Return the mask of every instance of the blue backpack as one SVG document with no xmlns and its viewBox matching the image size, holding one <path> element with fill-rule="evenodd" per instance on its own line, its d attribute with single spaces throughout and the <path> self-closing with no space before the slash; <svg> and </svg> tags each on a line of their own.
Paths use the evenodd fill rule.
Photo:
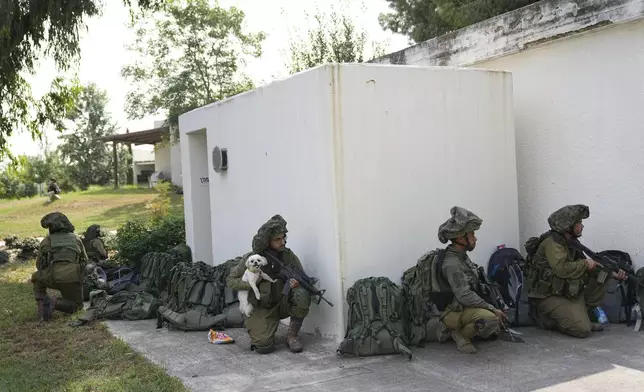
<svg viewBox="0 0 644 392">
<path fill-rule="evenodd" d="M 533 321 L 531 315 L 531 306 L 524 283 L 523 269 L 526 261 L 517 249 L 503 247 L 496 250 L 491 256 L 488 264 L 487 273 L 489 279 L 498 284 L 505 303 L 506 303 L 511 310 L 508 316 L 510 323 L 515 326 L 533 325 Z"/>
</svg>

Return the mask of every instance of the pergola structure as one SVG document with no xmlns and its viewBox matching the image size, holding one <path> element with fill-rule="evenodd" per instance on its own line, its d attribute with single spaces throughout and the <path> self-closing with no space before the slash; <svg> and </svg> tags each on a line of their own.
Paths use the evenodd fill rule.
<svg viewBox="0 0 644 392">
<path fill-rule="evenodd" d="M 117 144 L 122 143 L 127 144 L 130 148 L 132 144 L 137 145 L 142 145 L 147 144 L 154 145 L 162 140 L 164 134 L 169 132 L 169 126 L 164 126 L 162 127 L 156 128 L 135 132 L 129 132 L 129 129 L 123 134 L 118 134 L 112 135 L 102 138 L 102 141 L 107 142 L 112 142 L 113 147 L 114 175 L 114 188 L 118 189 L 118 167 Z"/>
</svg>

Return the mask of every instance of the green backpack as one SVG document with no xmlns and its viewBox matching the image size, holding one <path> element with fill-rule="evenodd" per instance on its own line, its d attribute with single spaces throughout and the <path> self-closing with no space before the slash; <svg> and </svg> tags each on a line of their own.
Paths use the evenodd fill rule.
<svg viewBox="0 0 644 392">
<path fill-rule="evenodd" d="M 436 249 L 426 253 L 420 257 L 416 264 L 405 271 L 402 277 L 402 284 L 406 303 L 412 323 L 417 325 L 421 325 L 425 323 L 438 312 L 442 312 L 453 301 L 453 293 L 449 284 L 442 272 L 442 267 L 446 251 L 443 249 Z M 437 309 L 431 309 L 434 305 Z"/>
<path fill-rule="evenodd" d="M 200 261 L 195 263 L 180 263 L 172 268 L 167 290 L 168 295 L 165 304 L 158 309 L 158 329 L 166 322 L 169 328 L 198 331 L 227 326 L 241 326 L 242 322 L 241 317 L 236 317 L 239 312 L 238 307 L 229 307 L 226 302 L 225 287 L 226 278 L 231 268 L 238 263 L 237 258 L 213 267 Z"/>
<path fill-rule="evenodd" d="M 164 292 L 167 288 L 172 268 L 180 262 L 181 260 L 169 253 L 157 252 L 151 252 L 143 256 L 141 263 L 142 267 L 139 288 L 161 299 L 168 294 Z"/>
<path fill-rule="evenodd" d="M 361 357 L 377 355 L 404 354 L 411 360 L 412 354 L 408 347 L 406 342 L 401 289 L 387 277 L 370 277 L 356 281 L 352 287 L 348 289 L 346 298 L 349 305 L 348 321 L 347 330 L 343 341 L 337 351 L 342 355 L 347 354 Z"/>
<path fill-rule="evenodd" d="M 87 310 L 78 320 L 80 321 L 79 325 L 95 320 L 136 320 L 151 319 L 155 318 L 160 302 L 149 293 L 141 292 L 121 291 L 113 295 L 108 295 L 106 291 L 102 290 L 95 290 L 90 293 L 90 306 Z"/>
</svg>

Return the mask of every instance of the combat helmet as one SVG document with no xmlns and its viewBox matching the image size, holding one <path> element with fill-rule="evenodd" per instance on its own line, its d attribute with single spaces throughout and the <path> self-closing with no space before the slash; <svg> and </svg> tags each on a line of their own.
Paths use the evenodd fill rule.
<svg viewBox="0 0 644 392">
<path fill-rule="evenodd" d="M 447 243 L 449 240 L 463 236 L 470 232 L 473 232 L 479 229 L 482 224 L 482 219 L 470 211 L 461 207 L 455 206 L 450 209 L 451 217 L 438 228 L 438 238 L 441 243 Z"/>
<path fill-rule="evenodd" d="M 561 208 L 552 213 L 548 219 L 548 224 L 552 230 L 561 234 L 566 232 L 571 233 L 571 228 L 576 224 L 589 217 L 589 207 L 581 204 L 575 205 L 568 205 Z"/>
</svg>

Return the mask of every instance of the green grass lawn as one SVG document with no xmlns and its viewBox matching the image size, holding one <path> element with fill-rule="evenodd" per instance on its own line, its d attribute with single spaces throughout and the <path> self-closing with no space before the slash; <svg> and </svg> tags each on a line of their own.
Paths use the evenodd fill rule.
<svg viewBox="0 0 644 392">
<path fill-rule="evenodd" d="M 40 219 L 49 212 L 59 211 L 67 215 L 76 228 L 77 233 L 83 233 L 90 224 L 100 224 L 104 229 L 115 230 L 128 219 L 150 216 L 150 211 L 146 208 L 146 204 L 153 200 L 159 194 L 154 190 L 146 188 L 126 187 L 116 190 L 109 188 L 91 188 L 87 191 L 62 194 L 61 199 L 50 204 L 46 204 L 47 198 L 38 196 L 30 199 L 14 200 L 0 200 L 0 239 L 10 234 L 22 236 L 45 236 L 46 232 L 40 225 Z M 174 194 L 171 208 L 175 211 L 182 212 L 182 197 Z"/>
<path fill-rule="evenodd" d="M 151 363 L 120 340 L 112 336 L 103 324 L 98 323 L 76 328 L 68 326 L 71 317 L 55 311 L 55 318 L 51 322 L 39 324 L 36 320 L 35 303 L 29 278 L 35 268 L 33 263 L 0 266 L 0 391 L 21 391 L 40 392 L 61 391 L 80 392 L 99 391 L 104 392 L 169 391 L 188 391 L 177 378 L 168 376 L 163 369 Z"/>
</svg>

